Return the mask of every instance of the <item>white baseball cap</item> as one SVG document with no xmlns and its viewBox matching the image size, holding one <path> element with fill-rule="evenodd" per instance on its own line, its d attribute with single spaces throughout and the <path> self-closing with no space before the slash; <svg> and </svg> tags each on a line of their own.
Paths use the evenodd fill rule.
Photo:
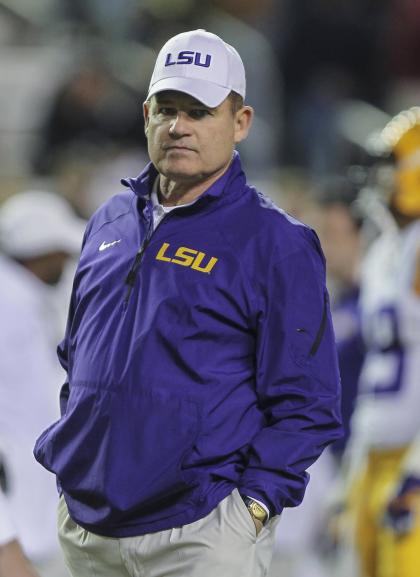
<svg viewBox="0 0 420 577">
<path fill-rule="evenodd" d="M 66 200 L 55 193 L 35 190 L 30 190 L 13 195 L 4 201 L 0 207 L 0 250 L 13 258 L 33 258 L 57 251 L 77 255 L 80 250 L 86 223 L 75 215 L 70 205 Z"/>
<path fill-rule="evenodd" d="M 170 39 L 159 52 L 149 87 L 147 99 L 159 92 L 169 90 L 179 91 L 190 95 L 209 107 L 216 107 L 224 101 L 232 90 L 245 98 L 246 82 L 244 65 L 238 52 L 230 45 L 224 42 L 219 36 L 201 29 L 180 33 Z"/>
</svg>

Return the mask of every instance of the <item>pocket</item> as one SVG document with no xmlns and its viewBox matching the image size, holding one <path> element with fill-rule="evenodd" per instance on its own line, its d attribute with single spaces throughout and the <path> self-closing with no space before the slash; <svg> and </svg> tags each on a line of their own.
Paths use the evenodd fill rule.
<svg viewBox="0 0 420 577">
<path fill-rule="evenodd" d="M 166 502 L 172 503 L 174 494 L 191 489 L 191 483 L 186 480 L 182 467 L 185 458 L 191 451 L 198 433 L 198 406 L 190 400 L 170 394 L 165 391 L 141 391 L 129 394 L 120 387 L 106 388 L 93 385 L 79 384 L 71 387 L 67 410 L 63 418 L 50 429 L 37 448 L 37 458 L 48 468 L 56 474 L 65 493 L 88 510 L 89 523 L 100 523 L 111 517 L 115 523 L 120 518 L 135 517 L 141 509 L 142 514 L 164 507 Z"/>
<path fill-rule="evenodd" d="M 198 435 L 198 406 L 188 399 L 165 393 L 143 392 L 129 400 L 129 405 L 122 406 L 120 418 L 127 420 L 127 426 L 121 426 L 120 422 L 114 419 L 112 424 L 109 456 L 110 462 L 114 464 L 112 474 L 108 480 L 108 496 L 110 500 L 115 499 L 117 507 L 127 508 L 141 504 L 143 514 L 149 507 L 154 508 L 158 502 L 162 505 L 173 500 L 173 495 L 189 489 L 192 483 L 186 477 L 182 466 L 191 452 Z"/>
</svg>

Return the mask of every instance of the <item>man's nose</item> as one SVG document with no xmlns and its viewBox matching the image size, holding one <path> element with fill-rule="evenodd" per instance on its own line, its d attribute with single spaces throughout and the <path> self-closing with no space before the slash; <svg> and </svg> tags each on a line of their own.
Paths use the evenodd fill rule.
<svg viewBox="0 0 420 577">
<path fill-rule="evenodd" d="M 174 137 L 184 136 L 190 132 L 190 130 L 187 115 L 183 112 L 178 112 L 176 116 L 171 120 L 169 128 L 169 134 Z"/>
</svg>

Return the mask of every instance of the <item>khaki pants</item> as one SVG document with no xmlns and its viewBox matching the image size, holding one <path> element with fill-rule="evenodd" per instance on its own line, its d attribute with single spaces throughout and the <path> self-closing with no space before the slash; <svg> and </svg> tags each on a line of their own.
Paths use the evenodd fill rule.
<svg viewBox="0 0 420 577">
<path fill-rule="evenodd" d="M 40 577 L 71 577 L 65 564 L 62 552 L 59 550 L 56 555 L 52 556 L 46 560 L 40 562 L 36 561 L 31 561 Z"/>
<path fill-rule="evenodd" d="M 278 518 L 271 519 L 257 537 L 253 521 L 237 490 L 234 490 L 232 494 L 223 500 L 209 515 L 189 525 L 137 537 L 119 538 L 109 538 L 96 535 L 83 529 L 69 517 L 64 499 L 60 498 L 58 521 L 59 538 L 69 568 L 73 577 L 265 577 L 272 557 L 275 528 Z"/>
</svg>

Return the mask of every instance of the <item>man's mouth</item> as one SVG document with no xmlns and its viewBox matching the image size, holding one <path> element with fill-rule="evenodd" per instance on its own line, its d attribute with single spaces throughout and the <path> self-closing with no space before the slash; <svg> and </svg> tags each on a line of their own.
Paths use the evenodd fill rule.
<svg viewBox="0 0 420 577">
<path fill-rule="evenodd" d="M 192 148 L 187 146 L 176 144 L 172 144 L 168 145 L 164 145 L 163 148 L 166 151 L 170 150 L 179 151 L 189 151 L 194 152 L 196 151 Z"/>
</svg>

